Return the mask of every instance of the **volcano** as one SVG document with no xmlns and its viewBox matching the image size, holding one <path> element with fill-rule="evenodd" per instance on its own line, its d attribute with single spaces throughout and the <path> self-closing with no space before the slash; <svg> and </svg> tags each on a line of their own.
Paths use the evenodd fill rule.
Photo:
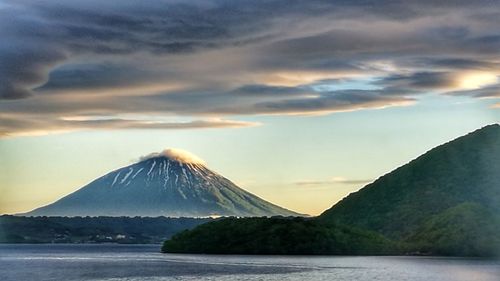
<svg viewBox="0 0 500 281">
<path fill-rule="evenodd" d="M 137 163 L 113 171 L 95 180 L 73 193 L 68 195 L 53 203 L 22 215 L 29 216 L 158 216 L 181 217 L 236 216 L 244 217 L 259 216 L 298 216 L 295 212 L 282 208 L 264 200 L 244 190 L 223 176 L 209 169 L 201 159 L 185 151 L 173 149 L 168 149 L 160 153 L 155 153 L 143 158 Z"/>
</svg>

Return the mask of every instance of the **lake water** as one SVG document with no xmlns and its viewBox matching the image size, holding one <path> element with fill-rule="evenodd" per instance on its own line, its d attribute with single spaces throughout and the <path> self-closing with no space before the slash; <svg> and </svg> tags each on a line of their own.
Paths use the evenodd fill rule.
<svg viewBox="0 0 500 281">
<path fill-rule="evenodd" d="M 148 281 L 181 280 L 274 280 L 279 281 L 298 280 L 377 280 L 390 281 L 394 280 L 423 281 L 500 281 L 500 260 L 423 257 L 337 257 L 315 256 L 229 256 L 160 254 L 158 245 L 0 245 L 0 281 L 47 280 L 83 280 L 134 281 L 143 280 Z"/>
</svg>

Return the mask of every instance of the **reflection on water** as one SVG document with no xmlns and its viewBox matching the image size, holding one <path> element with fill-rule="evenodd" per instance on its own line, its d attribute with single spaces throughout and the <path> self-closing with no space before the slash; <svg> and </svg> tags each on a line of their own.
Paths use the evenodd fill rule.
<svg viewBox="0 0 500 281">
<path fill-rule="evenodd" d="M 379 280 L 390 281 L 394 280 L 425 281 L 431 280 L 442 281 L 496 281 L 500 280 L 500 260 L 476 259 L 411 257 L 352 257 L 298 256 L 225 256 L 159 254 L 159 246 L 143 245 L 0 245 L 0 280 L 5 281 L 16 280 L 86 280 L 133 281 L 144 280 L 148 281 L 179 280 L 339 280 Z"/>
</svg>

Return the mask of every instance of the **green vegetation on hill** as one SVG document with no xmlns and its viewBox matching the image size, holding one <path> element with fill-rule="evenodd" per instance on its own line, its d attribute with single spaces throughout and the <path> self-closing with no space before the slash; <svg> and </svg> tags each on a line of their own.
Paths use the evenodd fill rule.
<svg viewBox="0 0 500 281">
<path fill-rule="evenodd" d="M 174 234 L 180 231 L 193 228 L 198 225 L 212 220 L 212 219 L 149 217 L 33 217 L 22 217 L 5 215 L 0 217 L 0 243 L 99 243 L 103 242 L 126 243 L 142 244 L 147 243 L 160 243 Z"/>
<path fill-rule="evenodd" d="M 350 254 L 365 255 L 387 254 L 396 253 L 395 245 L 380 235 L 369 231 L 364 231 L 350 227 L 338 225 L 326 225 L 312 219 L 300 218 L 228 218 L 201 225 L 191 231 L 185 231 L 173 236 L 171 240 L 164 241 L 162 252 L 182 253 L 229 254 L 291 254 L 295 255 L 306 254 L 329 254 L 346 255 Z"/>
<path fill-rule="evenodd" d="M 333 221 L 379 232 L 393 239 L 403 239 L 412 233 L 431 217 L 460 204 L 467 202 L 472 202 L 496 211 L 500 211 L 500 125 L 490 125 L 467 135 L 435 148 L 407 164 L 380 178 L 357 192 L 351 194 L 321 215 L 320 220 Z"/>
<path fill-rule="evenodd" d="M 357 192 L 351 194 L 315 219 L 226 219 L 205 224 L 177 235 L 164 243 L 163 252 L 246 254 L 395 254 L 417 254 L 467 256 L 500 256 L 500 125 L 491 125 L 435 148 L 407 164 L 380 178 Z"/>
<path fill-rule="evenodd" d="M 417 229 L 411 236 L 407 238 L 407 244 L 412 246 L 416 251 L 424 253 L 430 253 L 438 255 L 455 256 L 494 256 L 500 254 L 500 216 L 494 213 L 489 209 L 475 203 L 463 203 L 432 217 Z"/>
</svg>

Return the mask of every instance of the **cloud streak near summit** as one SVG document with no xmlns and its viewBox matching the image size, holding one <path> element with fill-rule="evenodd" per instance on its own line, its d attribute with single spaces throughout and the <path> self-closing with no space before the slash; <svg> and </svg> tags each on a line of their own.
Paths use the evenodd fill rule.
<svg viewBox="0 0 500 281">
<path fill-rule="evenodd" d="M 0 136 L 27 135 L 38 132 L 51 132 L 109 127 L 125 129 L 149 128 L 176 129 L 180 128 L 247 127 L 253 123 L 233 119 L 237 116 L 266 115 L 309 115 L 415 105 L 423 94 L 499 99 L 500 51 L 500 3 L 496 1 L 414 1 L 249 1 L 83 1 L 5 1 L 0 1 L 0 118 Z M 151 120 L 134 120 L 145 116 L 189 118 L 194 123 L 176 122 L 161 125 Z M 89 118 L 86 122 L 69 117 Z M 106 117 L 115 121 L 93 120 Z"/>
</svg>

